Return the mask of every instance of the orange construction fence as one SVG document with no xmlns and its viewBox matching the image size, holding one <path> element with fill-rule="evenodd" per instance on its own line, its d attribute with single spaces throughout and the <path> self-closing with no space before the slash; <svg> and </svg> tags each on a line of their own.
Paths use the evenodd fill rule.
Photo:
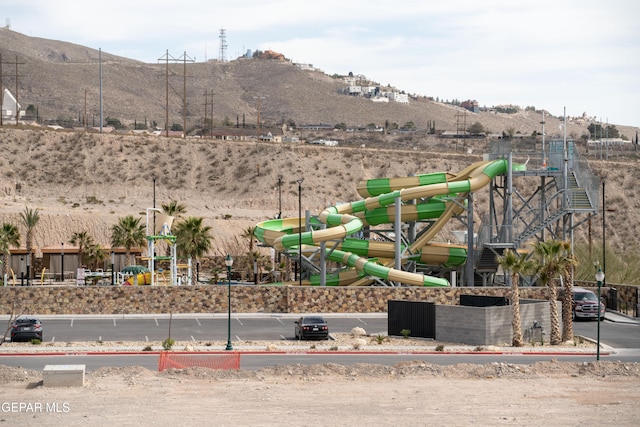
<svg viewBox="0 0 640 427">
<path fill-rule="evenodd" d="M 158 364 L 158 371 L 161 372 L 167 369 L 181 369 L 193 367 L 201 367 L 213 369 L 231 370 L 240 368 L 240 353 L 237 352 L 221 354 L 208 354 L 204 353 L 194 354 L 183 354 L 165 351 L 160 353 Z"/>
</svg>

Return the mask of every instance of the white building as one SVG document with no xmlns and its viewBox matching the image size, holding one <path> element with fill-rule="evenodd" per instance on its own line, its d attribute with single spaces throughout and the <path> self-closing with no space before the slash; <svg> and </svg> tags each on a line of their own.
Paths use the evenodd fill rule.
<svg viewBox="0 0 640 427">
<path fill-rule="evenodd" d="M 408 94 L 399 93 L 395 92 L 390 92 L 389 95 L 390 100 L 400 103 L 409 103 L 409 99 Z"/>
<path fill-rule="evenodd" d="M 14 96 L 9 90 L 5 88 L 3 93 L 2 106 L 2 119 L 4 124 L 9 124 L 16 121 L 16 113 L 18 112 L 20 118 L 24 117 L 26 113 L 21 107 Z"/>
</svg>

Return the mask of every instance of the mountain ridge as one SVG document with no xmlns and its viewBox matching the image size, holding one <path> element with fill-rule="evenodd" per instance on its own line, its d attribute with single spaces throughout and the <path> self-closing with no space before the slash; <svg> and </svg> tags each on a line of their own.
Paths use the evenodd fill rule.
<svg viewBox="0 0 640 427">
<path fill-rule="evenodd" d="M 300 125 L 311 123 L 345 124 L 349 126 L 365 126 L 372 123 L 378 126 L 394 123 L 401 127 L 410 121 L 422 129 L 428 129 L 433 122 L 438 131 L 454 131 L 467 128 L 476 122 L 480 122 L 488 133 L 513 133 L 525 135 L 541 132 L 542 111 L 521 111 L 515 114 L 488 112 L 475 113 L 459 107 L 434 101 L 425 96 L 411 97 L 409 104 L 373 102 L 365 98 L 348 96 L 340 92 L 347 86 L 344 80 L 317 70 L 303 70 L 287 60 L 259 59 L 238 59 L 228 62 L 199 62 L 161 61 L 151 64 L 102 52 L 102 67 L 97 50 L 67 42 L 29 37 L 5 28 L 0 28 L 0 52 L 5 63 L 18 62 L 18 86 L 20 103 L 24 106 L 33 105 L 41 118 L 49 120 L 64 119 L 80 122 L 86 111 L 89 126 L 99 125 L 101 73 L 102 68 L 103 116 L 118 119 L 124 124 L 155 123 L 163 130 L 169 105 L 169 126 L 183 123 L 183 112 L 186 105 L 187 128 L 192 129 L 203 124 L 206 103 L 210 106 L 212 97 L 214 126 L 223 123 L 243 123 L 256 127 L 259 115 L 262 127 L 276 126 L 288 122 Z M 548 137 L 561 136 L 562 119 L 546 114 L 545 120 Z M 570 137 L 580 138 L 588 134 L 587 124 L 569 120 L 566 131 Z M 15 91 L 15 72 L 5 65 L 3 87 Z M 621 126 L 619 132 L 629 138 L 633 138 L 636 128 Z M 186 103 L 183 97 L 186 86 Z"/>
</svg>

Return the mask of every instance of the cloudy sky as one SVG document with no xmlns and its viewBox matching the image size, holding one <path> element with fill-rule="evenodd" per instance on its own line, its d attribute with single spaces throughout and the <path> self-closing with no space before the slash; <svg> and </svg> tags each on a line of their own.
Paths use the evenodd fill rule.
<svg viewBox="0 0 640 427">
<path fill-rule="evenodd" d="M 458 100 L 476 99 L 482 107 L 507 103 L 544 109 L 560 117 L 565 107 L 568 116 L 587 114 L 615 124 L 640 126 L 640 4 L 637 0 L 579 1 L 450 0 L 446 1 L 410 0 L 327 0 L 320 2 L 297 0 L 225 0 L 109 0 L 100 2 L 68 0 L 0 0 L 0 24 L 25 35 L 75 43 L 134 59 L 155 63 L 168 52 L 175 59 L 185 54 L 198 61 L 219 58 L 220 29 L 226 29 L 226 60 L 232 60 L 248 50 L 276 50 L 295 62 L 310 63 L 329 74 L 362 74 L 383 85 L 390 84 L 409 93 Z"/>
</svg>

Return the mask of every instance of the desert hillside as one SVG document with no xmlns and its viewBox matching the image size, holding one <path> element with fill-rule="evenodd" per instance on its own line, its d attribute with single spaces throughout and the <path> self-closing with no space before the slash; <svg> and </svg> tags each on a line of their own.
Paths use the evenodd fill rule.
<svg viewBox="0 0 640 427">
<path fill-rule="evenodd" d="M 283 217 L 298 217 L 298 179 L 302 177 L 302 209 L 317 214 L 323 209 L 341 202 L 360 200 L 355 188 L 361 179 L 402 176 L 440 171 L 456 172 L 481 159 L 484 146 L 468 147 L 469 154 L 422 150 L 337 147 L 264 143 L 188 140 L 165 138 L 17 129 L 6 127 L 0 129 L 0 143 L 4 155 L 0 159 L 0 221 L 20 224 L 19 214 L 26 206 L 39 209 L 41 220 L 35 232 L 35 246 L 40 247 L 67 242 L 74 232 L 87 231 L 101 244 L 109 244 L 111 226 L 121 217 L 127 215 L 145 215 L 146 209 L 153 206 L 154 180 L 157 206 L 175 200 L 187 206 L 187 215 L 203 217 L 213 229 L 215 254 L 224 254 L 237 247 L 243 230 L 277 214 L 279 208 L 278 175 L 282 175 L 281 197 Z M 637 248 L 640 229 L 638 218 L 640 196 L 637 184 L 640 178 L 636 160 L 630 159 L 631 154 L 611 156 L 609 160 L 590 160 L 592 171 L 606 182 L 607 243 L 619 251 Z M 523 192 L 535 190 L 539 180 L 521 178 L 514 184 Z M 600 216 L 591 223 L 591 237 L 595 242 L 602 239 Z M 576 242 L 586 242 L 589 226 L 583 223 L 576 235 Z M 477 215 L 487 214 L 481 201 L 477 206 Z M 453 235 L 444 233 L 438 239 L 453 240 Z M 486 201 L 488 197 L 479 195 L 475 200 Z"/>
<path fill-rule="evenodd" d="M 477 113 L 437 101 L 448 98 L 434 87 L 433 93 L 412 94 L 409 105 L 393 102 L 379 103 L 360 97 L 353 97 L 341 93 L 349 85 L 339 76 L 330 76 L 319 70 L 304 70 L 287 60 L 238 59 L 230 62 L 164 62 L 165 52 L 158 52 L 158 63 L 148 64 L 102 52 L 100 65 L 100 54 L 97 50 L 66 42 L 31 37 L 0 27 L 0 54 L 5 62 L 18 62 L 18 97 L 23 108 L 34 106 L 41 122 L 80 123 L 86 115 L 88 126 L 99 126 L 100 110 L 100 67 L 102 71 L 103 113 L 105 118 L 116 119 L 126 125 L 154 123 L 164 130 L 165 123 L 183 125 L 183 112 L 186 112 L 187 131 L 202 125 L 204 118 L 211 119 L 215 127 L 225 122 L 255 127 L 259 116 L 261 127 L 279 126 L 283 123 L 308 124 L 323 123 L 333 125 L 341 123 L 351 126 L 396 124 L 400 127 L 412 121 L 419 130 L 434 127 L 438 132 L 463 130 L 479 121 L 488 133 L 512 132 L 527 135 L 541 131 L 543 105 L 536 105 L 536 111 L 524 110 L 514 114 L 483 111 Z M 588 121 L 570 120 L 566 131 L 570 137 L 579 138 L 587 134 Z M 547 115 L 544 119 L 547 137 L 561 136 L 561 119 Z M 10 66 L 5 66 L 2 85 L 15 92 L 16 77 Z M 638 128 L 617 125 L 617 129 L 629 139 L 634 138 Z M 583 113 L 580 106 L 568 105 L 568 116 L 581 117 Z M 403 88 L 387 88 L 384 82 L 366 82 L 366 84 L 400 92 Z M 351 70 L 354 74 L 366 76 L 368 70 Z M 486 107 L 480 98 L 479 107 Z"/>
</svg>

